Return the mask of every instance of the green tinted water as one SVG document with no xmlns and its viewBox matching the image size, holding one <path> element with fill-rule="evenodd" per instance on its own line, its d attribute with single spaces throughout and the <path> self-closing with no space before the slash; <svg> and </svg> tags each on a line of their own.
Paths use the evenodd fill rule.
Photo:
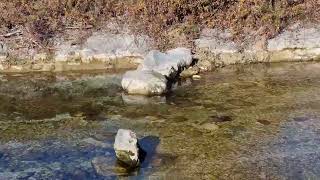
<svg viewBox="0 0 320 180">
<path fill-rule="evenodd" d="M 99 72 L 91 73 L 0 75 L 0 130 L 2 146 L 0 150 L 0 171 L 7 172 L 10 168 L 18 170 L 15 175 L 35 167 L 47 167 L 34 173 L 30 177 L 59 177 L 59 172 L 66 178 L 77 177 L 76 171 L 80 176 L 97 179 L 106 177 L 115 178 L 119 175 L 128 175 L 142 178 L 155 177 L 162 179 L 196 178 L 217 179 L 307 179 L 320 177 L 320 135 L 320 63 L 296 63 L 294 64 L 284 64 L 232 66 L 202 75 L 200 81 L 185 80 L 179 83 L 170 94 L 164 97 L 156 97 L 150 98 L 124 95 L 120 86 L 121 74 L 111 74 Z M 104 173 L 98 172 L 93 168 L 92 159 L 100 156 L 114 158 L 112 147 L 113 138 L 118 128 L 128 128 L 134 130 L 141 137 L 157 137 L 158 141 L 153 147 L 155 152 L 145 166 L 133 173 L 128 174 L 106 168 Z M 10 154 L 8 150 L 20 152 L 19 148 L 25 150 L 29 148 L 38 150 L 43 154 L 49 154 L 50 162 L 45 158 L 34 158 L 35 154 L 29 153 L 18 155 Z M 90 148 L 83 144 L 83 139 L 93 138 L 107 144 L 108 148 L 101 148 L 96 145 Z M 60 147 L 55 152 L 61 156 L 66 153 L 71 160 L 66 162 L 51 154 L 50 148 Z M 22 161 L 28 157 L 38 166 L 27 164 L 21 168 L 12 163 Z M 79 166 L 77 171 L 71 168 L 77 157 L 85 166 Z M 56 164 L 66 169 L 56 172 L 51 168 Z M 71 153 L 65 149 L 78 152 L 86 151 L 86 155 L 79 153 Z M 117 169 L 113 162 L 105 165 Z M 58 143 L 56 146 L 48 145 L 48 141 Z M 12 173 L 7 173 L 5 177 L 13 177 Z M 9 162 L 11 168 L 2 165 Z M 20 143 L 23 148 L 15 144 Z M 104 151 L 110 152 L 107 156 Z"/>
</svg>

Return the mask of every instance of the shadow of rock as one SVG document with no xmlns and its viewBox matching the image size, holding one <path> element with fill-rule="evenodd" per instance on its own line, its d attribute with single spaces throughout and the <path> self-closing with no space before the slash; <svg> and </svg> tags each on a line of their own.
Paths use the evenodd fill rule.
<svg viewBox="0 0 320 180">
<path fill-rule="evenodd" d="M 143 168 L 148 167 L 150 164 L 153 158 L 156 154 L 156 150 L 158 145 L 160 144 L 160 140 L 159 137 L 153 136 L 148 136 L 143 138 L 138 141 L 140 150 L 139 158 L 141 162 L 141 163 L 140 167 Z"/>
<path fill-rule="evenodd" d="M 155 104 L 162 104 L 166 103 L 166 97 L 162 96 L 156 96 L 150 97 L 138 95 L 130 95 L 122 94 L 122 98 L 125 104 L 132 105 L 138 105 Z"/>
<path fill-rule="evenodd" d="M 111 156 L 105 156 L 95 157 L 92 161 L 91 163 L 95 170 L 98 175 L 106 177 L 128 176 L 137 176 L 140 174 L 145 174 L 147 170 L 148 172 L 150 169 L 150 165 L 154 159 L 156 154 L 156 149 L 160 142 L 160 141 L 159 137 L 153 136 L 148 136 L 143 138 L 138 141 L 140 150 L 139 158 L 141 162 L 140 167 L 136 168 L 130 168 L 125 165 L 116 159 L 114 154 Z"/>
</svg>

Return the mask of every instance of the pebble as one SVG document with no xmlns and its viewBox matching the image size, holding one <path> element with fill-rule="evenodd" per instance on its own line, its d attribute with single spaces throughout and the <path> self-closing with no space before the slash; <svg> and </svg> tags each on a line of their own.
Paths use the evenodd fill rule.
<svg viewBox="0 0 320 180">
<path fill-rule="evenodd" d="M 193 80 L 197 80 L 201 79 L 201 76 L 199 75 L 193 75 L 192 78 Z"/>
</svg>

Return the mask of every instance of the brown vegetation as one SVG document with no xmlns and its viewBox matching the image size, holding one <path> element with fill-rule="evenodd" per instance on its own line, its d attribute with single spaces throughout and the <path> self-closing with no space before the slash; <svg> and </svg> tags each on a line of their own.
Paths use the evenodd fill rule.
<svg viewBox="0 0 320 180">
<path fill-rule="evenodd" d="M 320 0 L 1 0 L 0 5 L 0 34 L 11 32 L 16 28 L 25 28 L 35 42 L 44 45 L 48 45 L 52 37 L 59 33 L 63 33 L 66 28 L 91 26 L 98 27 L 109 20 L 115 18 L 131 25 L 135 32 L 142 32 L 159 38 L 159 45 L 165 45 L 167 32 L 175 28 L 179 28 L 191 38 L 198 35 L 199 30 L 203 27 L 207 27 L 230 28 L 236 39 L 241 39 L 243 34 L 249 31 L 256 30 L 271 37 L 288 25 L 298 20 L 319 20 Z"/>
</svg>

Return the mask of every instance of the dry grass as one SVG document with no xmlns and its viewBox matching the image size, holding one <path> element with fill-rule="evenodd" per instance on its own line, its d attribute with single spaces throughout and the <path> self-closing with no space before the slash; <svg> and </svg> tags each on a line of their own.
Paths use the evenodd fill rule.
<svg viewBox="0 0 320 180">
<path fill-rule="evenodd" d="M 231 29 L 236 39 L 241 39 L 246 32 L 254 30 L 271 37 L 275 35 L 289 24 L 299 20 L 320 20 L 320 0 L 209 0 L 1 0 L 0 5 L 1 12 L 0 17 L 0 33 L 4 33 L 9 32 L 18 27 L 22 27 L 28 30 L 29 34 L 34 41 L 45 46 L 49 46 L 52 39 L 56 34 L 63 33 L 67 27 L 85 27 L 90 26 L 97 27 L 101 26 L 102 22 L 106 22 L 112 18 L 116 18 L 129 24 L 138 33 L 146 33 L 154 37 L 158 37 L 158 46 L 165 47 L 168 41 L 166 37 L 168 31 L 179 26 L 191 39 L 198 35 L 199 29 L 203 27 L 210 27 L 227 28 Z"/>
</svg>

